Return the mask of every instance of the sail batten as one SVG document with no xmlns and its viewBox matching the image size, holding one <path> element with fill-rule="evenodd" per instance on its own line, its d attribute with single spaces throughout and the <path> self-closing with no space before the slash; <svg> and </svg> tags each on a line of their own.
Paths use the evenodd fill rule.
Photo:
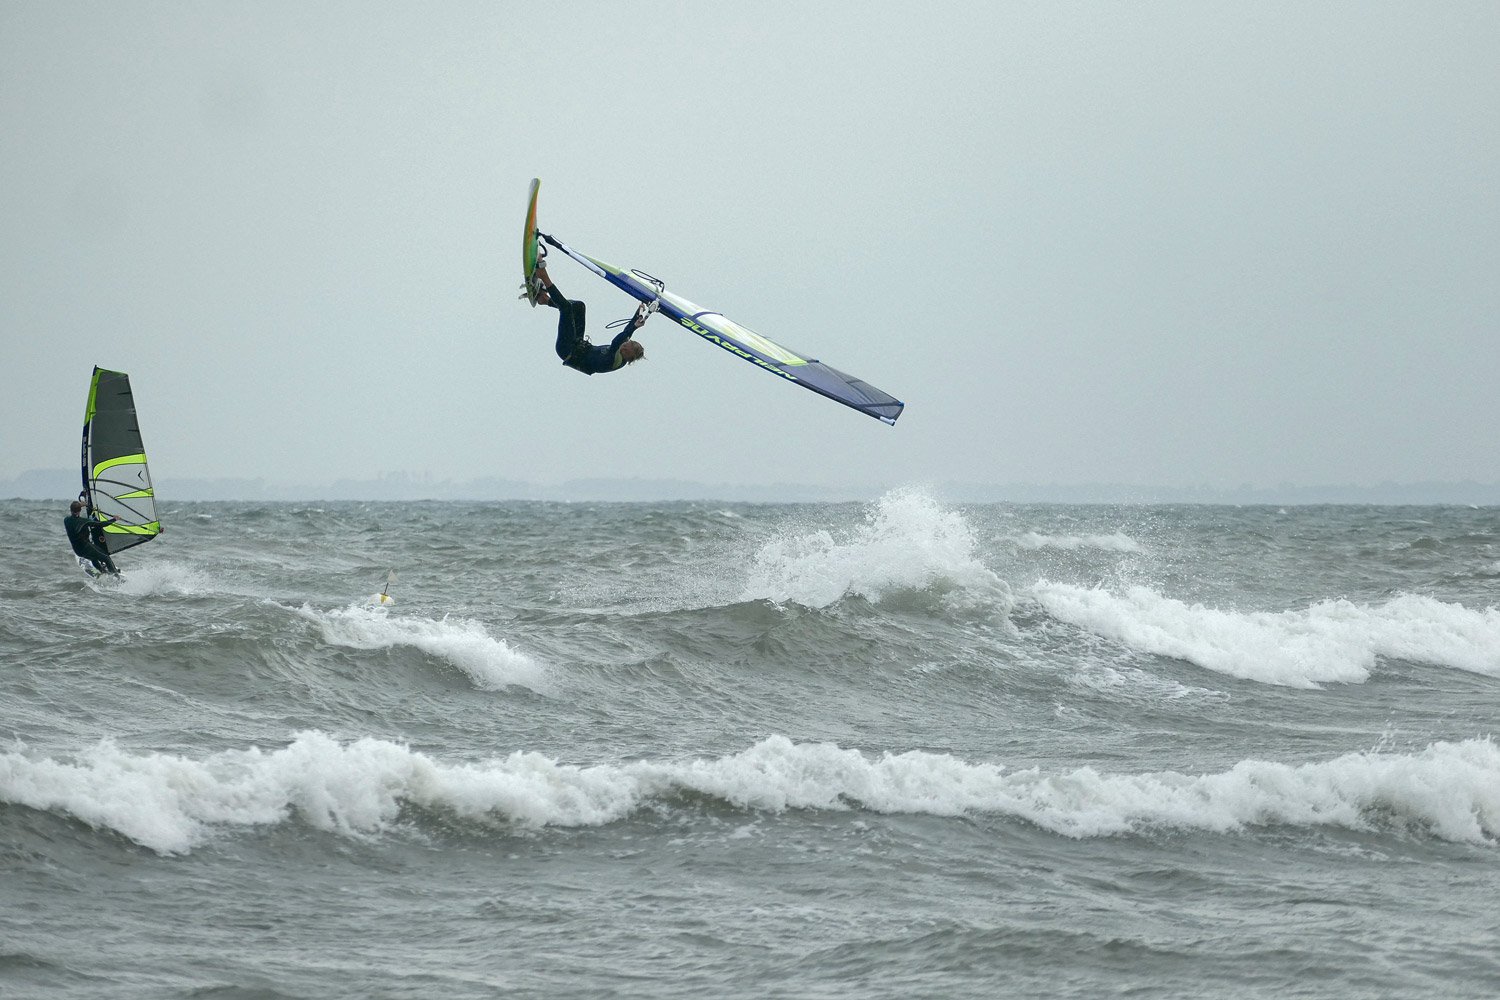
<svg viewBox="0 0 1500 1000">
<path fill-rule="evenodd" d="M 117 519 L 97 534 L 98 543 L 110 554 L 150 540 L 161 531 L 146 455 L 137 420 L 128 374 L 95 367 L 92 377 L 82 436 L 81 472 L 84 499 L 91 515 Z"/>
</svg>

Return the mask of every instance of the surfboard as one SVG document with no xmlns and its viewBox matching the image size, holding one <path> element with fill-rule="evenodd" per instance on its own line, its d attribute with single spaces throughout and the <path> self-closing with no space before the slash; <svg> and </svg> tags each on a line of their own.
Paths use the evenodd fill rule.
<svg viewBox="0 0 1500 1000">
<path fill-rule="evenodd" d="M 531 305 L 536 306 L 539 289 L 532 283 L 538 261 L 537 216 L 537 203 L 540 180 L 535 177 L 530 183 L 528 206 L 523 233 L 522 259 L 525 294 Z"/>
<path fill-rule="evenodd" d="M 79 568 L 89 582 L 99 586 L 109 586 L 116 585 L 124 580 L 123 574 L 112 574 L 97 569 L 86 559 L 74 556 L 77 560 Z"/>
</svg>

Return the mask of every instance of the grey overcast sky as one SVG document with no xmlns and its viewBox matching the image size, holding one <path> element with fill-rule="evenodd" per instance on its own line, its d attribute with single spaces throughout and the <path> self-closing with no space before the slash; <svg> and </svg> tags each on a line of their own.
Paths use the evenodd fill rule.
<svg viewBox="0 0 1500 1000">
<path fill-rule="evenodd" d="M 129 3 L 5 0 L 0 6 L 0 477 L 74 466 L 90 366 L 129 371 L 156 479 L 238 476 L 315 482 L 401 471 L 444 478 L 668 477 L 727 483 L 893 484 L 948 481 L 1192 485 L 1496 481 L 1500 322 L 1500 3 L 836 1 L 832 2 Z M 556 313 L 516 301 L 526 185 L 541 176 L 541 226 L 590 254 L 660 275 L 674 291 L 895 394 L 909 405 L 894 428 L 764 374 L 658 318 L 645 328 L 646 364 L 592 379 L 562 368 L 551 351 Z M 594 340 L 633 303 L 569 261 L 552 268 L 563 291 L 587 301 Z"/>
</svg>

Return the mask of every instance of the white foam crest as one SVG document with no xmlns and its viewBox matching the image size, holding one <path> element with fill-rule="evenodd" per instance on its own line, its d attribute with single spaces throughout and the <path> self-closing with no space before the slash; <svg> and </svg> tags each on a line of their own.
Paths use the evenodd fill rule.
<svg viewBox="0 0 1500 1000">
<path fill-rule="evenodd" d="M 445 765 L 397 743 L 367 737 L 345 745 L 324 734 L 309 731 L 281 750 L 226 751 L 198 761 L 168 754 L 131 754 L 106 741 L 79 756 L 75 763 L 28 759 L 19 751 L 0 755 L 0 801 L 69 814 L 95 827 L 107 828 L 161 854 L 183 853 L 204 842 L 218 826 L 273 826 L 294 817 L 319 829 L 352 836 L 378 833 L 395 822 L 404 803 L 448 811 L 466 818 L 508 821 L 524 827 L 598 825 L 628 814 L 646 794 L 641 781 L 616 766 L 581 768 L 522 751 L 482 764 Z"/>
<path fill-rule="evenodd" d="M 524 752 L 478 763 L 446 764 L 397 743 L 367 737 L 346 744 L 312 731 L 279 750 L 226 751 L 198 761 L 166 754 L 131 754 L 106 741 L 69 762 L 29 759 L 20 752 L 0 754 L 0 801 L 71 815 L 164 854 L 187 852 L 223 827 L 270 826 L 295 818 L 318 829 L 355 837 L 389 829 L 407 804 L 479 821 L 527 827 L 600 825 L 620 819 L 653 802 L 691 791 L 751 810 L 851 809 L 944 816 L 991 814 L 1018 818 L 1062 835 L 1081 838 L 1170 830 L 1229 832 L 1272 826 L 1420 830 L 1449 841 L 1492 844 L 1500 833 L 1500 749 L 1490 738 L 1434 744 L 1415 754 L 1354 753 L 1325 762 L 1291 765 L 1249 759 L 1220 774 L 1102 774 L 1088 767 L 1051 776 L 1036 769 L 1007 773 L 1001 765 L 968 763 L 948 755 L 915 751 L 871 757 L 830 744 L 799 744 L 774 736 L 732 756 L 676 763 L 637 762 L 583 767 Z"/>
<path fill-rule="evenodd" d="M 358 605 L 321 612 L 304 605 L 296 612 L 318 625 L 326 642 L 349 648 L 368 650 L 407 646 L 443 659 L 465 673 L 481 688 L 495 690 L 512 685 L 522 686 L 539 693 L 549 693 L 551 687 L 547 670 L 543 664 L 499 639 L 491 636 L 483 624 L 471 620 L 445 617 L 439 620 L 390 613 L 389 607 Z"/>
<path fill-rule="evenodd" d="M 874 602 L 895 591 L 937 590 L 962 604 L 997 606 L 1008 612 L 1011 601 L 1009 587 L 976 558 L 974 536 L 961 513 L 943 510 L 934 500 L 914 490 L 897 490 L 882 497 L 867 514 L 864 522 L 840 539 L 826 529 L 765 544 L 754 556 L 742 599 L 792 602 L 815 608 L 828 607 L 846 596 L 862 596 Z"/>
<path fill-rule="evenodd" d="M 1029 531 L 1010 539 L 1021 548 L 1034 550 L 1045 549 L 1076 550 L 1088 548 L 1130 553 L 1138 553 L 1144 550 L 1139 543 L 1122 532 L 1109 534 L 1071 535 L 1050 535 Z"/>
<path fill-rule="evenodd" d="M 1089 767 L 1050 777 L 1036 769 L 1008 774 L 998 765 L 967 763 L 947 755 L 913 752 L 873 758 L 828 744 L 797 745 L 775 736 L 735 757 L 686 765 L 679 780 L 687 786 L 753 809 L 836 808 L 850 802 L 880 812 L 936 814 L 997 813 L 1021 818 L 1058 833 L 1075 837 L 1114 835 L 1158 828 L 1227 832 L 1263 825 L 1372 827 L 1372 819 L 1395 817 L 1454 841 L 1491 842 L 1500 832 L 1500 749 L 1489 739 L 1434 744 L 1418 754 L 1403 755 L 1350 754 L 1329 762 L 1294 766 L 1249 760 L 1222 774 L 1198 775 L 1164 772 L 1136 775 L 1102 775 Z"/>
<path fill-rule="evenodd" d="M 204 572 L 182 564 L 169 561 L 152 562 L 122 567 L 122 575 L 117 579 L 102 577 L 97 581 L 96 588 L 105 591 L 135 597 L 166 595 L 178 595 L 191 596 L 218 593 L 222 591 L 220 585 Z"/>
<path fill-rule="evenodd" d="M 1019 813 L 1042 827 L 1074 837 L 1122 834 L 1157 828 L 1236 832 L 1246 828 L 1276 825 L 1367 830 L 1387 825 L 1425 830 L 1444 840 L 1493 844 L 1500 833 L 1500 748 L 1490 738 L 1435 744 L 1415 754 L 1351 753 L 1326 762 L 1295 765 L 1247 759 L 1223 773 L 1202 775 L 1162 772 L 1134 775 L 1106 775 L 1087 768 L 1052 778 L 1033 772 L 1011 776 L 1011 782 L 1022 779 L 1017 800 Z"/>
<path fill-rule="evenodd" d="M 1245 613 L 1213 609 L 1168 598 L 1143 587 L 1131 587 L 1121 596 L 1104 589 L 1045 582 L 1033 585 L 1032 594 L 1052 616 L 1148 653 L 1179 658 L 1227 675 L 1277 685 L 1311 688 L 1330 682 L 1358 683 L 1366 680 L 1380 656 L 1500 676 L 1500 612 L 1493 608 L 1480 611 L 1418 595 L 1401 595 L 1379 606 L 1357 605 L 1344 599 L 1325 601 L 1299 611 Z"/>
</svg>

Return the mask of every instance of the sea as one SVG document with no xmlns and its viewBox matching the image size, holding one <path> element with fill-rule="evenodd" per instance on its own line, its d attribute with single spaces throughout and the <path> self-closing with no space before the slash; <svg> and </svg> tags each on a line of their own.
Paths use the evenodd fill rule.
<svg viewBox="0 0 1500 1000">
<path fill-rule="evenodd" d="M 122 580 L 88 580 L 66 547 L 63 502 L 0 501 L 8 539 L 0 569 L 0 997 L 255 1000 L 530 998 L 1481 998 L 1500 994 L 1500 508 L 1458 507 L 964 504 L 913 487 L 859 503 L 161 503 L 165 534 L 118 556 Z"/>
</svg>

